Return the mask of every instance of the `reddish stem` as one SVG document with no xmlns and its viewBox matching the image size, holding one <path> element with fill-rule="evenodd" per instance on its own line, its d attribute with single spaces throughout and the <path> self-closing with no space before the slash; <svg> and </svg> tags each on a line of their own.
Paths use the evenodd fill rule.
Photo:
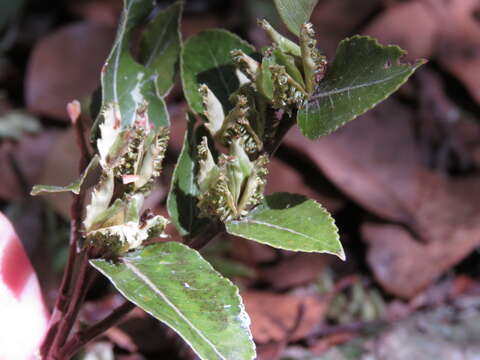
<svg viewBox="0 0 480 360">
<path fill-rule="evenodd" d="M 62 359 L 59 355 L 59 353 L 70 333 L 78 316 L 83 301 L 93 279 L 93 274 L 92 270 L 89 266 L 89 256 L 88 251 L 84 251 L 80 260 L 80 265 L 78 273 L 76 277 L 75 287 L 72 292 L 68 307 L 66 312 L 60 321 L 56 335 L 51 346 L 50 355 L 52 359 Z"/>
<path fill-rule="evenodd" d="M 84 200 L 85 194 L 82 190 L 78 195 L 74 195 L 70 213 L 71 215 L 71 222 L 69 248 L 68 258 L 63 275 L 59 291 L 50 321 L 49 329 L 47 333 L 40 349 L 40 353 L 46 360 L 50 354 L 59 331 L 61 323 L 67 312 L 72 300 L 71 293 L 77 284 L 72 284 L 73 274 L 78 260 L 79 250 L 79 245 L 81 238 L 82 213 L 84 205 Z M 84 136 L 83 121 L 75 121 L 73 123 L 76 135 L 77 143 L 81 153 L 79 161 L 79 173 L 81 174 L 87 167 L 91 157 Z"/>
<path fill-rule="evenodd" d="M 135 308 L 134 304 L 127 301 L 126 302 L 114 310 L 107 317 L 88 328 L 82 331 L 77 332 L 65 345 L 60 353 L 60 359 L 68 359 L 74 355 L 84 346 L 89 342 L 122 320 L 129 312 Z"/>
</svg>

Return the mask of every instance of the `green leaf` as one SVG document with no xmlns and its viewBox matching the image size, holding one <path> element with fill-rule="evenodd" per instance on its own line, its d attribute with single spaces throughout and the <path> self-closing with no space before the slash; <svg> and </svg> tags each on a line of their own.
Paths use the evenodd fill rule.
<svg viewBox="0 0 480 360">
<path fill-rule="evenodd" d="M 136 117 L 137 111 L 144 111 L 148 104 L 148 117 L 157 127 L 170 125 L 164 100 L 157 95 L 156 84 L 159 74 L 153 69 L 147 68 L 134 60 L 130 52 L 131 42 L 137 27 L 145 22 L 153 8 L 154 2 L 150 0 L 124 0 L 124 7 L 115 42 L 102 71 L 102 105 L 105 107 L 112 103 L 118 104 L 123 128 L 131 127 Z M 144 47 L 143 57 L 149 56 Z M 155 53 L 154 49 L 150 50 Z"/>
<path fill-rule="evenodd" d="M 316 202 L 301 195 L 286 193 L 276 193 L 266 197 L 263 203 L 255 209 L 244 219 L 226 223 L 226 228 L 229 233 L 278 248 L 296 251 L 328 253 L 339 256 L 343 261 L 345 257 L 342 246 L 339 240 L 338 230 L 330 214 Z"/>
<path fill-rule="evenodd" d="M 230 95 L 238 89 L 239 83 L 235 72 L 235 68 L 230 53 L 233 50 L 238 49 L 251 56 L 254 54 L 255 49 L 237 36 L 227 31 L 218 29 L 213 29 L 202 32 L 192 37 L 185 42 L 182 52 L 181 59 L 181 71 L 184 93 L 187 100 L 192 110 L 197 114 L 201 114 L 203 110 L 202 105 L 202 98 L 199 92 L 199 86 L 205 83 L 221 102 L 226 112 L 233 107 L 229 100 Z"/>
<path fill-rule="evenodd" d="M 231 259 L 225 258 L 218 256 L 206 256 L 206 258 L 213 267 L 220 273 L 224 276 L 231 279 L 238 277 L 255 278 L 256 274 L 254 269 L 240 262 Z"/>
<path fill-rule="evenodd" d="M 413 64 L 400 63 L 400 59 L 406 52 L 397 46 L 382 46 L 376 40 L 366 36 L 355 36 L 344 40 L 339 45 L 335 59 L 325 78 L 321 82 L 305 106 L 298 113 L 297 121 L 304 135 L 311 139 L 314 139 L 332 132 L 349 121 L 361 115 L 385 99 L 399 88 L 414 72 L 418 67 L 425 63 L 425 60 L 420 60 Z"/>
<path fill-rule="evenodd" d="M 318 1 L 319 0 L 274 0 L 277 9 L 279 13 L 282 20 L 290 31 L 295 35 L 299 36 L 301 27 L 304 23 L 308 22 L 315 7 Z"/>
<path fill-rule="evenodd" d="M 52 193 L 67 192 L 71 192 L 78 195 L 80 193 L 81 187 L 88 175 L 94 171 L 98 167 L 99 163 L 99 158 L 96 154 L 92 159 L 87 167 L 81 175 L 79 179 L 76 180 L 68 185 L 64 186 L 37 185 L 33 186 L 32 191 L 31 189 L 30 195 L 35 196 L 42 193 Z"/>
<path fill-rule="evenodd" d="M 91 260 L 91 264 L 106 276 L 126 298 L 175 330 L 194 350 L 203 359 L 208 360 L 219 359 L 232 360 L 255 359 L 255 351 L 249 328 L 249 319 L 244 309 L 237 287 L 214 270 L 209 263 L 202 258 L 198 252 L 180 243 L 169 242 L 155 244 L 130 253 L 113 263 L 106 260 Z"/>
<path fill-rule="evenodd" d="M 167 204 L 168 213 L 181 236 L 194 236 L 209 222 L 205 219 L 199 218 L 199 210 L 197 206 L 199 190 L 197 186 L 196 179 L 197 147 L 202 136 L 195 129 L 195 118 L 192 114 L 188 114 L 187 119 L 187 130 L 185 134 L 183 146 L 173 174 L 170 191 L 168 195 Z"/>
<path fill-rule="evenodd" d="M 160 96 L 165 96 L 173 86 L 178 69 L 178 63 L 181 46 L 180 31 L 180 22 L 183 6 L 183 2 L 177 2 L 157 14 L 157 16 L 148 24 L 143 32 L 140 51 L 140 56 L 142 64 L 156 73 L 156 87 L 157 91 Z"/>
</svg>

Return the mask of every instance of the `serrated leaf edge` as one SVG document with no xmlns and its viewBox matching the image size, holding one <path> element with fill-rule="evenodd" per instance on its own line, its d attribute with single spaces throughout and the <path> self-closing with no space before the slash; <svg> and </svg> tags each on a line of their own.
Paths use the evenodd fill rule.
<svg viewBox="0 0 480 360">
<path fill-rule="evenodd" d="M 299 117 L 297 114 L 297 124 L 301 131 L 304 136 L 311 140 L 315 140 L 322 136 L 326 136 L 334 132 L 347 123 L 353 120 L 367 112 L 372 109 L 385 100 L 395 92 L 402 86 L 406 83 L 410 77 L 419 67 L 428 62 L 428 60 L 424 59 L 418 59 L 415 63 L 410 65 L 404 64 L 399 64 L 402 66 L 412 66 L 406 71 L 411 73 L 401 82 L 388 94 L 384 97 L 370 106 L 365 108 L 359 115 L 354 115 L 330 130 L 328 132 L 312 137 L 305 133 L 302 128 L 298 123 L 299 121 Z M 365 39 L 369 41 L 374 42 L 374 45 L 383 49 L 394 49 L 399 51 L 400 53 L 396 59 L 399 59 L 407 54 L 408 52 L 397 45 L 383 45 L 376 39 L 372 37 L 363 35 L 355 35 L 344 39 L 338 44 L 337 51 L 341 47 L 343 43 L 356 39 Z M 303 111 L 308 109 L 309 102 L 307 102 L 304 108 L 300 109 L 299 114 Z M 308 115 L 307 116 L 305 122 L 308 120 Z M 308 111 L 304 111 L 307 115 Z"/>
<path fill-rule="evenodd" d="M 323 253 L 333 255 L 339 257 L 342 261 L 346 260 L 345 250 L 344 252 L 343 246 L 340 241 L 339 230 L 335 223 L 335 221 L 330 212 L 325 209 L 321 204 L 314 200 L 310 199 L 303 195 L 293 193 L 283 192 L 281 194 L 292 195 L 299 195 L 303 197 L 308 201 L 312 201 L 323 213 L 327 215 L 330 225 L 332 225 L 335 230 L 335 240 L 340 244 L 340 249 L 338 253 L 332 251 L 324 250 L 325 251 L 310 250 L 294 249 L 286 247 L 279 245 L 274 246 L 264 241 L 258 240 L 252 237 L 245 236 L 230 230 L 227 224 L 234 224 L 232 225 L 240 224 L 253 223 L 248 219 L 257 213 L 262 211 L 262 203 L 250 213 L 245 219 L 241 220 L 235 220 L 229 221 L 226 225 L 227 232 L 233 235 L 237 236 L 260 243 L 276 248 L 292 251 L 298 251 L 312 253 Z M 287 232 L 295 232 L 290 229 L 285 228 Z M 268 225 L 262 223 L 256 222 L 259 225 Z M 278 225 L 272 227 L 278 228 Z M 304 236 L 305 234 L 298 233 Z M 269 226 L 274 224 L 269 224 Z M 280 228 L 283 230 L 284 228 Z"/>
<path fill-rule="evenodd" d="M 206 264 L 207 268 L 216 274 L 222 279 L 226 281 L 226 285 L 231 289 L 234 290 L 234 296 L 238 299 L 239 313 L 237 317 L 240 321 L 240 326 L 245 329 L 252 346 L 249 350 L 251 352 L 249 360 L 254 360 L 256 355 L 256 348 L 250 328 L 250 318 L 246 310 L 238 287 L 233 282 L 216 271 L 211 264 L 202 257 L 199 252 L 183 244 L 175 242 L 171 242 L 194 252 L 196 257 Z M 128 295 L 122 290 L 118 288 L 112 278 L 100 268 L 96 266 L 96 262 L 104 262 L 109 260 L 101 259 L 90 260 L 90 264 L 94 267 L 106 277 L 124 297 L 161 322 L 165 324 L 177 333 L 195 352 L 200 358 L 201 356 L 195 346 L 178 331 L 169 321 L 157 318 L 153 313 L 143 308 L 134 301 L 130 299 Z M 163 295 L 162 298 L 174 308 L 175 312 L 181 316 L 186 321 L 214 350 L 218 354 L 222 360 L 229 360 L 223 354 L 219 353 L 214 344 L 213 344 L 192 324 L 188 320 L 164 294 L 159 289 L 153 288 L 150 284 L 155 285 L 147 278 L 146 284 L 158 295 L 157 289 Z M 138 270 L 133 264 L 134 271 L 122 257 L 120 261 L 138 277 L 142 280 L 146 280 L 137 274 L 139 273 L 146 276 Z M 139 249 L 134 252 L 129 254 L 130 256 L 136 252 L 143 250 Z"/>
<path fill-rule="evenodd" d="M 275 9 L 276 9 L 279 16 L 283 23 L 290 32 L 294 35 L 298 37 L 300 33 L 300 29 L 298 29 L 295 31 L 293 30 L 285 19 L 284 15 L 283 17 L 284 12 L 280 10 L 280 5 L 278 0 L 274 0 Z M 318 2 L 318 0 L 313 5 L 310 15 L 310 18 L 313 11 L 316 6 L 317 6 Z M 310 19 L 306 19 L 305 22 L 308 22 L 309 20 Z"/>
</svg>

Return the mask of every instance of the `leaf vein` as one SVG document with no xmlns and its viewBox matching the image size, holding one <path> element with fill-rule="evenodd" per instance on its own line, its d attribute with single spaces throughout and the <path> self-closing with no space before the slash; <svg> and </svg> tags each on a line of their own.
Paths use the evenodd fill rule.
<svg viewBox="0 0 480 360">
<path fill-rule="evenodd" d="M 286 228 L 283 227 L 275 224 L 265 222 L 258 220 L 253 219 L 249 219 L 245 222 L 261 225 L 288 232 L 297 235 L 304 237 L 310 240 L 317 241 L 319 240 L 315 238 L 305 234 L 299 232 L 292 229 Z"/>
<path fill-rule="evenodd" d="M 368 87 L 375 85 L 381 84 L 393 79 L 405 73 L 413 71 L 409 68 L 407 68 L 402 71 L 396 73 L 384 78 L 356 85 L 352 85 L 340 88 L 325 92 L 321 92 L 311 97 L 310 101 L 313 101 L 317 99 L 325 97 L 339 94 L 345 92 L 347 92 L 361 88 Z"/>
<path fill-rule="evenodd" d="M 198 329 L 196 327 L 175 305 L 144 273 L 133 264 L 126 259 L 123 259 L 125 266 L 136 276 L 141 280 L 156 294 L 162 298 L 162 300 L 166 302 L 168 306 L 170 306 L 180 318 L 198 334 L 214 351 L 221 359 L 227 360 L 217 349 L 215 345 Z"/>
</svg>

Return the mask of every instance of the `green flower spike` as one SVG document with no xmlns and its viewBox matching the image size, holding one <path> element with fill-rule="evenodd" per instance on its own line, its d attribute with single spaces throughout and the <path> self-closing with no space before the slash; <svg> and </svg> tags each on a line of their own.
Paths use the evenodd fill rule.
<svg viewBox="0 0 480 360">
<path fill-rule="evenodd" d="M 148 119 L 146 104 L 137 110 L 135 122 L 131 128 L 121 129 L 118 107 L 112 104 L 103 111 L 104 122 L 100 126 L 100 137 L 97 141 L 97 146 L 103 171 L 99 183 L 95 186 L 90 203 L 87 207 L 84 221 L 84 225 L 87 241 L 99 247 L 107 249 L 115 253 L 121 253 L 138 247 L 145 241 L 153 237 L 165 236 L 163 232 L 168 222 L 165 218 L 158 216 L 151 216 L 141 219 L 141 211 L 145 195 L 149 193 L 154 182 L 160 175 L 163 160 L 168 140 L 168 128 L 155 129 Z M 115 186 L 122 186 L 123 197 L 114 198 L 118 191 Z"/>
<path fill-rule="evenodd" d="M 282 35 L 275 30 L 264 18 L 263 20 L 259 20 L 259 24 L 266 32 L 272 42 L 277 45 L 280 50 L 286 53 L 296 56 L 301 56 L 301 50 L 299 46 L 295 43 Z"/>
<path fill-rule="evenodd" d="M 263 197 L 263 193 L 267 171 L 266 166 L 268 159 L 265 155 L 260 156 L 257 160 L 251 161 L 244 149 L 241 138 L 232 141 L 229 147 L 229 154 L 223 154 L 219 157 L 218 164 L 215 164 L 207 143 L 205 136 L 198 148 L 198 154 L 200 158 L 200 168 L 197 177 L 197 181 L 200 191 L 198 206 L 201 211 L 200 216 L 226 221 L 239 218 L 246 215 L 249 209 L 259 204 Z"/>
<path fill-rule="evenodd" d="M 320 52 L 316 46 L 317 42 L 315 39 L 315 33 L 311 23 L 305 23 L 301 28 L 300 39 L 300 43 L 303 65 L 307 93 L 312 94 L 316 85 L 323 77 L 327 64 L 326 57 L 321 55 Z"/>
</svg>

